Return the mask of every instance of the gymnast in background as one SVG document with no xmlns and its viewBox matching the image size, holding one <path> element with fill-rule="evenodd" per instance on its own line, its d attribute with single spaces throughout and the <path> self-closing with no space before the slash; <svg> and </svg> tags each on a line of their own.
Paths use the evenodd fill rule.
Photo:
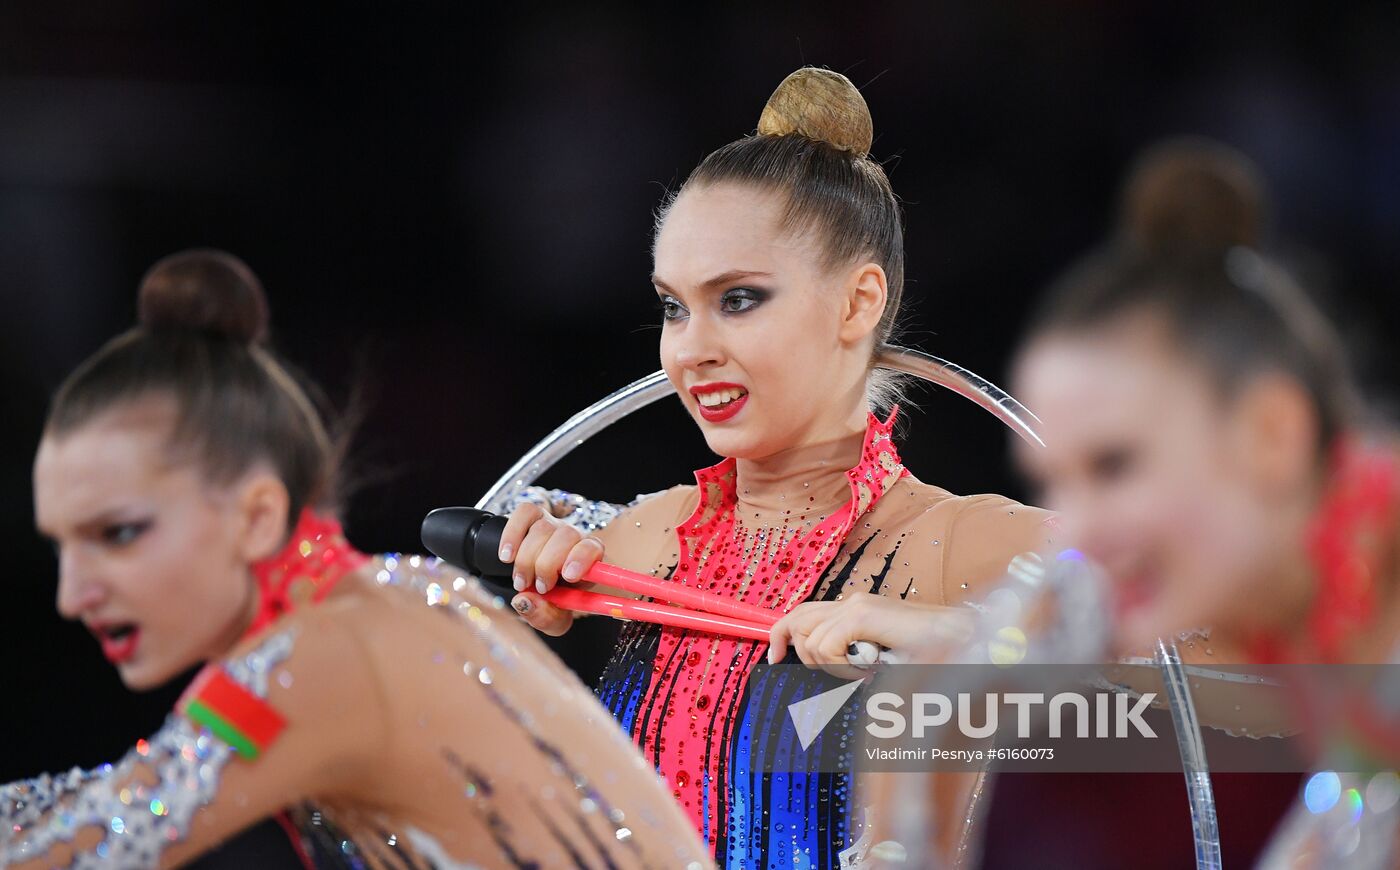
<svg viewBox="0 0 1400 870">
<path fill-rule="evenodd" d="M 434 559 L 360 554 L 345 538 L 333 510 L 338 448 L 308 394 L 266 345 L 267 309 L 260 284 L 244 264 L 225 253 L 193 250 L 164 259 L 145 278 L 140 289 L 140 325 L 112 340 L 71 374 L 53 400 L 34 466 L 36 524 L 59 554 L 58 607 L 63 616 L 84 622 L 128 688 L 146 690 L 207 662 L 161 730 L 113 765 L 8 784 L 0 792 L 0 867 L 178 867 L 264 817 L 282 818 L 308 867 L 437 868 L 555 866 L 704 868 L 711 861 L 686 819 L 607 711 L 500 601 Z"/>
<path fill-rule="evenodd" d="M 1244 657 L 1260 663 L 1400 664 L 1400 458 L 1393 429 L 1368 423 L 1348 373 L 1343 339 L 1290 277 L 1258 249 L 1260 211 L 1250 164 L 1218 146 L 1177 144 L 1151 157 L 1153 171 L 1139 173 L 1128 193 L 1128 236 L 1071 271 L 1049 294 L 1016 366 L 1017 393 L 1045 420 L 1047 449 L 1020 453 L 1021 464 L 1042 484 L 1049 505 L 1062 512 L 1063 534 L 1109 570 L 1119 594 L 1114 628 L 1121 648 L 1143 647 L 1154 637 L 1209 627 L 1208 643 L 1231 637 Z M 1321 727 L 1319 766 L 1263 861 L 1266 867 L 1394 867 L 1399 855 L 1400 682 L 1391 668 L 1379 668 L 1364 689 L 1313 706 Z M 1305 679 L 1303 698 L 1322 696 L 1326 686 Z"/>
</svg>

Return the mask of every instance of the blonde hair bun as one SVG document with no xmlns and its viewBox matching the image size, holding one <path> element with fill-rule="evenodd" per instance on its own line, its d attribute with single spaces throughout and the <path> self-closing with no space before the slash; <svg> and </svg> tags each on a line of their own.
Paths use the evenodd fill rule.
<svg viewBox="0 0 1400 870">
<path fill-rule="evenodd" d="M 760 135 L 773 136 L 798 135 L 862 157 L 868 156 L 873 140 L 873 122 L 866 102 L 854 84 L 845 75 L 821 68 L 804 67 L 788 75 L 769 98 L 760 118 L 757 130 Z"/>
</svg>

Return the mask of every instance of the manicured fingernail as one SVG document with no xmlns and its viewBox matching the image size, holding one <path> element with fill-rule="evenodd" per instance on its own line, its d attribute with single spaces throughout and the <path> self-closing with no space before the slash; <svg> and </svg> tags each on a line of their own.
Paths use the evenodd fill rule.
<svg viewBox="0 0 1400 870">
<path fill-rule="evenodd" d="M 541 579 L 537 579 L 535 585 L 537 592 L 541 594 L 545 594 L 547 592 L 547 588 L 544 581 Z"/>
<path fill-rule="evenodd" d="M 529 613 L 532 606 L 530 600 L 523 596 L 517 596 L 512 602 L 513 609 L 522 614 Z"/>
<path fill-rule="evenodd" d="M 516 572 L 513 576 L 513 584 L 515 591 L 520 592 L 525 590 L 527 583 L 524 575 Z"/>
<path fill-rule="evenodd" d="M 767 660 L 770 665 L 774 665 L 778 663 L 777 652 L 776 648 L 770 646 L 767 655 Z"/>
<path fill-rule="evenodd" d="M 498 557 L 501 562 L 509 562 L 513 554 L 513 550 L 510 544 L 504 542 L 499 549 Z"/>
<path fill-rule="evenodd" d="M 561 575 L 566 579 L 572 581 L 578 580 L 583 571 L 581 563 L 577 561 L 570 561 L 564 568 Z"/>
</svg>

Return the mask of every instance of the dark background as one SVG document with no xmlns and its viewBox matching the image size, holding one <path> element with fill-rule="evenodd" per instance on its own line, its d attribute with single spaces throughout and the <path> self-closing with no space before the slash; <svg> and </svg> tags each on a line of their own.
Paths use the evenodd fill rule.
<svg viewBox="0 0 1400 870">
<path fill-rule="evenodd" d="M 1384 400 L 1397 384 L 1388 344 L 1400 323 L 1400 7 L 1393 3 L 1295 5 L 1060 2 L 925 4 L 804 3 L 767 7 L 528 10 L 457 3 L 354 5 L 47 2 L 0 4 L 0 293 L 4 314 L 0 511 L 9 552 L 0 639 L 5 711 L 0 716 L 0 780 L 109 759 L 158 725 L 176 690 L 130 696 L 84 630 L 53 615 L 54 559 L 33 533 L 29 471 L 49 392 L 75 364 L 133 321 L 135 282 L 157 257 L 190 246 L 221 246 L 247 259 L 269 289 L 277 347 L 343 403 L 358 384 L 370 399 L 352 466 L 360 488 L 346 515 L 351 536 L 364 550 L 415 550 L 420 517 L 435 505 L 470 503 L 523 451 L 575 410 L 657 367 L 655 300 L 647 282 L 652 208 L 710 150 L 752 129 L 769 92 L 803 62 L 833 67 L 861 85 L 875 117 L 876 147 L 908 209 L 907 341 L 1000 382 L 1027 306 L 1039 288 L 1107 231 L 1119 178 L 1137 150 L 1161 137 L 1190 131 L 1219 137 L 1256 158 L 1275 191 L 1275 250 L 1292 264 L 1345 326 L 1372 394 Z M 1015 827 L 1030 853 L 1053 863 L 1041 830 L 1081 863 L 1156 860 L 1191 854 L 1179 779 L 1157 777 L 1160 786 L 1065 782 L 1041 795 L 1001 789 L 994 819 Z M 598 438 L 545 481 L 615 501 L 688 479 L 689 469 L 712 461 L 693 427 L 669 400 Z M 1006 430 L 960 398 L 922 391 L 909 417 L 904 458 L 921 477 L 960 492 L 999 491 L 1030 498 L 1005 464 Z M 1262 830 L 1292 786 L 1250 784 L 1221 817 L 1229 841 L 1232 813 Z M 598 666 L 575 642 L 564 649 L 585 669 Z"/>
</svg>

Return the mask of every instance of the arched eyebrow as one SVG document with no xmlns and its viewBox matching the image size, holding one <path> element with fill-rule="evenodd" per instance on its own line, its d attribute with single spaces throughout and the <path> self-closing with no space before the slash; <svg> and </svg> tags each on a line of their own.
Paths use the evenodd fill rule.
<svg viewBox="0 0 1400 870">
<path fill-rule="evenodd" d="M 772 277 L 772 273 L 750 270 L 728 270 L 703 282 L 699 286 L 701 290 L 710 289 L 750 278 L 767 278 Z M 653 285 L 669 293 L 677 292 L 657 275 L 654 274 L 651 278 Z"/>
</svg>

